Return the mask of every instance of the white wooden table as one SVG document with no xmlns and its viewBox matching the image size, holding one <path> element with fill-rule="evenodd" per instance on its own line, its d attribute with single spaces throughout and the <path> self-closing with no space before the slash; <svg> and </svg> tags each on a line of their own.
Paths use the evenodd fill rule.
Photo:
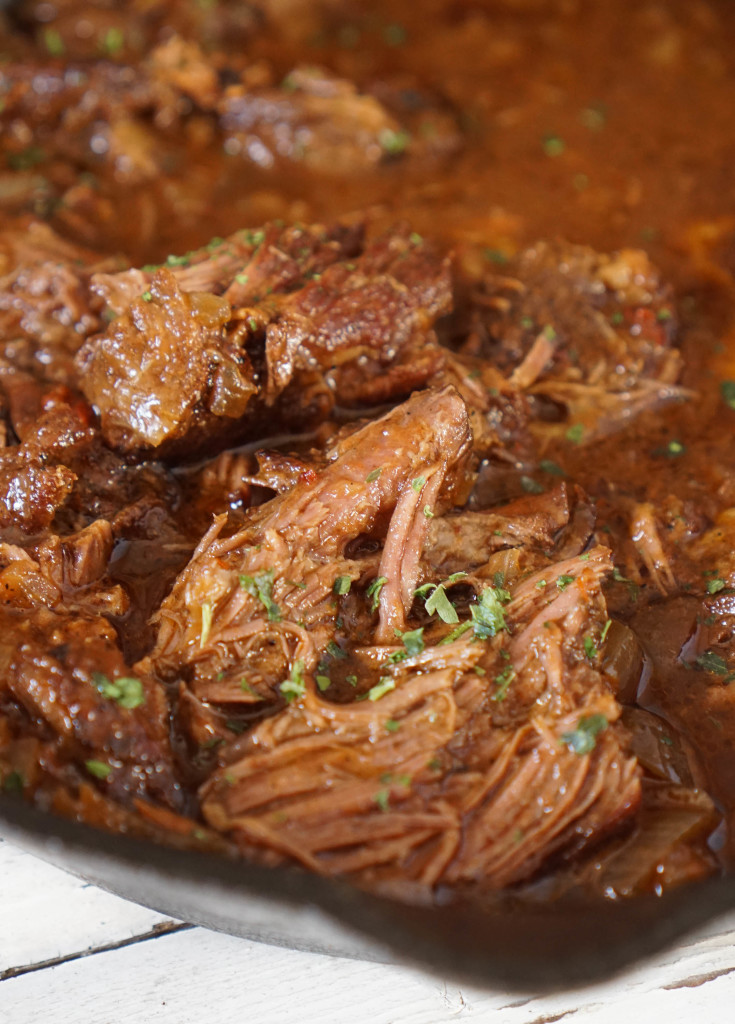
<svg viewBox="0 0 735 1024">
<path fill-rule="evenodd" d="M 129 903 L 82 882 L 0 841 L 0 1024 L 236 1024 L 446 1024 L 457 1021 L 520 1024 L 664 1024 L 731 1024 L 735 1019 L 735 915 L 724 918 L 652 962 L 603 985 L 540 997 L 528 993 L 472 989 L 405 967 L 285 950 L 192 927 Z"/>
</svg>

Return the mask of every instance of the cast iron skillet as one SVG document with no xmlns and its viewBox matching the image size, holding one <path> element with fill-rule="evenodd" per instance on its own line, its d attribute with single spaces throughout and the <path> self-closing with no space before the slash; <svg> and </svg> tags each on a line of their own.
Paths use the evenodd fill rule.
<svg viewBox="0 0 735 1024">
<path fill-rule="evenodd" d="M 16 798 L 0 795 L 0 835 L 20 847 L 103 888 L 175 918 L 238 935 L 283 946 L 391 962 L 411 963 L 477 985 L 502 985 L 537 991 L 599 980 L 655 952 L 693 928 L 735 907 L 735 878 L 719 878 L 669 891 L 662 897 L 641 897 L 619 902 L 553 904 L 540 907 L 509 906 L 487 911 L 466 902 L 435 906 L 411 906 L 366 893 L 340 881 L 318 877 L 295 868 L 269 869 L 204 853 L 183 851 L 119 835 L 113 835 L 43 812 Z"/>
</svg>

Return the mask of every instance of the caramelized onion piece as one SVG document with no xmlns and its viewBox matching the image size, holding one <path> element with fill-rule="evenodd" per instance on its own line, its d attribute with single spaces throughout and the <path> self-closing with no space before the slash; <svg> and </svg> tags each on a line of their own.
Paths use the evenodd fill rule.
<svg viewBox="0 0 735 1024">
<path fill-rule="evenodd" d="M 612 620 L 604 647 L 603 671 L 617 698 L 623 704 L 634 704 L 642 676 L 647 669 L 644 652 L 640 643 L 634 632 L 627 626 L 620 622 Z"/>
</svg>

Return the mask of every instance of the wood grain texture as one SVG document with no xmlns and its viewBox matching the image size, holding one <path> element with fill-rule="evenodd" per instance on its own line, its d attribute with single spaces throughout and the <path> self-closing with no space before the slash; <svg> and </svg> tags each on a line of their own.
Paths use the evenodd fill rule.
<svg viewBox="0 0 735 1024">
<path fill-rule="evenodd" d="M 166 919 L 95 889 L 0 843 L 0 947 L 4 963 L 21 964 L 20 951 L 30 965 L 48 959 L 50 950 L 67 950 L 64 962 L 0 981 L 0 1021 L 5 1024 L 31 1024 L 50 1019 L 56 1024 L 193 1024 L 256 1021 L 260 1024 L 447 1024 L 458 1020 L 508 1024 L 644 1024 L 665 1019 L 666 1024 L 732 1024 L 735 1001 L 735 918 L 712 922 L 708 930 L 636 969 L 602 985 L 550 995 L 469 988 L 405 967 L 286 950 L 197 929 L 150 936 L 152 927 L 168 925 Z M 121 947 L 95 952 L 98 947 L 129 940 L 136 935 L 148 936 Z"/>
<path fill-rule="evenodd" d="M 147 932 L 171 919 L 113 896 L 24 853 L 5 842 L 0 842 L 0 975 L 11 969 L 72 954 Z"/>
</svg>

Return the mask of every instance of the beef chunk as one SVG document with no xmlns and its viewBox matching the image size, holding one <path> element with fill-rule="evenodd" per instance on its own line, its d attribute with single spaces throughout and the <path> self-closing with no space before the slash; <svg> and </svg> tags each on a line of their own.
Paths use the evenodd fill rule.
<svg viewBox="0 0 735 1024">
<path fill-rule="evenodd" d="M 281 87 L 246 90 L 234 88 L 225 92 L 219 105 L 220 123 L 227 137 L 228 151 L 237 152 L 267 168 L 285 159 L 294 161 L 321 174 L 340 175 L 363 173 L 365 168 L 383 161 L 406 156 L 425 157 L 431 153 L 438 154 L 456 151 L 460 138 L 454 119 L 444 112 L 426 109 L 421 123 L 431 125 L 432 130 L 413 134 L 404 127 L 412 121 L 392 94 L 394 114 L 390 112 L 378 96 L 360 93 L 352 83 L 314 67 L 296 67 L 286 78 Z"/>
<path fill-rule="evenodd" d="M 598 588 L 611 563 L 601 547 L 580 558 L 548 566 L 514 586 L 495 636 L 473 629 L 443 645 L 362 649 L 362 659 L 382 666 L 380 681 L 356 700 L 334 703 L 330 691 L 307 674 L 290 690 L 291 704 L 221 750 L 221 766 L 200 790 L 206 820 L 248 849 L 261 847 L 295 860 L 320 873 L 347 875 L 362 885 L 383 888 L 404 898 L 422 898 L 435 885 L 466 882 L 492 889 L 524 882 L 555 857 L 572 857 L 630 819 L 640 803 L 640 781 L 635 759 L 625 751 L 625 735 L 613 724 L 621 712 L 586 650 L 585 637 L 599 636 L 605 611 Z M 478 593 L 480 606 L 503 600 L 493 586 Z"/>
<path fill-rule="evenodd" d="M 241 417 L 255 388 L 251 369 L 245 357 L 229 346 L 223 329 L 231 314 L 228 302 L 206 293 L 182 293 L 170 271 L 161 269 L 155 275 L 148 293 L 133 302 L 128 312 L 112 323 L 105 334 L 86 345 L 79 357 L 83 391 L 99 411 L 105 436 L 112 444 L 122 448 L 160 447 L 183 439 L 195 421 L 198 408 L 203 407 L 209 415 L 233 419 Z"/>
<path fill-rule="evenodd" d="M 361 249 L 361 232 L 342 228 L 283 229 L 272 226 L 260 232 L 240 232 L 225 243 L 215 243 L 205 259 L 199 251 L 185 267 L 156 269 L 147 291 L 100 336 L 89 340 L 77 357 L 84 393 L 99 411 L 106 440 L 123 450 L 155 449 L 166 455 L 196 452 L 201 447 L 298 427 L 324 420 L 337 401 L 346 406 L 368 405 L 404 396 L 436 373 L 444 358 L 431 329 L 437 318 L 451 307 L 448 265 L 431 247 L 402 228 L 381 237 Z M 115 277 L 97 278 L 94 286 L 119 310 L 133 289 L 148 281 L 134 271 Z M 188 290 L 205 284 L 211 292 Z"/>
<path fill-rule="evenodd" d="M 324 469 L 305 471 L 292 490 L 249 512 L 244 527 L 232 536 L 221 536 L 225 524 L 222 516 L 208 533 L 160 609 L 158 642 L 152 656 L 161 671 L 179 673 L 185 664 L 194 677 L 199 695 L 228 694 L 236 701 L 252 699 L 252 684 L 240 687 L 244 666 L 260 658 L 255 691 L 269 698 L 268 683 L 275 689 L 283 677 L 285 651 L 295 648 L 305 665 L 315 667 L 320 651 L 334 635 L 338 614 L 332 591 L 337 578 L 358 579 L 363 571 L 359 562 L 347 557 L 346 547 L 363 533 L 388 533 L 379 571 L 386 580 L 379 597 L 379 631 L 393 639 L 394 629 L 403 626 L 412 602 L 423 536 L 440 491 L 448 491 L 462 472 L 469 441 L 466 413 L 459 397 L 452 389 L 422 393 L 338 443 Z"/>
<path fill-rule="evenodd" d="M 46 225 L 26 218 L 0 231 L 0 329 L 6 338 L 20 337 L 27 340 L 11 342 L 4 351 L 5 358 L 38 377 L 69 383 L 73 380 L 73 356 L 85 337 L 102 327 L 100 300 L 89 290 L 90 276 L 97 269 L 112 269 L 117 263 L 113 260 L 101 260 L 99 255 L 61 239 Z"/>
<path fill-rule="evenodd" d="M 74 617 L 42 608 L 31 614 L 3 613 L 3 635 L 14 639 L 2 643 L 2 690 L 20 704 L 30 716 L 41 721 L 65 743 L 67 751 L 88 774 L 100 780 L 111 796 L 128 804 L 133 797 L 150 797 L 176 809 L 182 805 L 181 791 L 176 778 L 168 737 L 167 702 L 162 688 L 141 665 L 133 671 L 125 663 L 118 648 L 114 628 L 102 618 Z"/>
<path fill-rule="evenodd" d="M 464 351 L 488 357 L 514 385 L 530 397 L 538 428 L 548 436 L 563 435 L 572 423 L 585 441 L 624 427 L 637 413 L 688 394 L 676 386 L 682 361 L 674 345 L 677 323 L 671 288 L 664 283 L 644 252 L 629 249 L 609 255 L 565 243 L 540 242 L 521 254 L 509 270 L 509 276 L 488 278 L 476 295 L 476 313 Z M 553 415 L 553 407 L 561 407 L 565 415 Z"/>
</svg>

